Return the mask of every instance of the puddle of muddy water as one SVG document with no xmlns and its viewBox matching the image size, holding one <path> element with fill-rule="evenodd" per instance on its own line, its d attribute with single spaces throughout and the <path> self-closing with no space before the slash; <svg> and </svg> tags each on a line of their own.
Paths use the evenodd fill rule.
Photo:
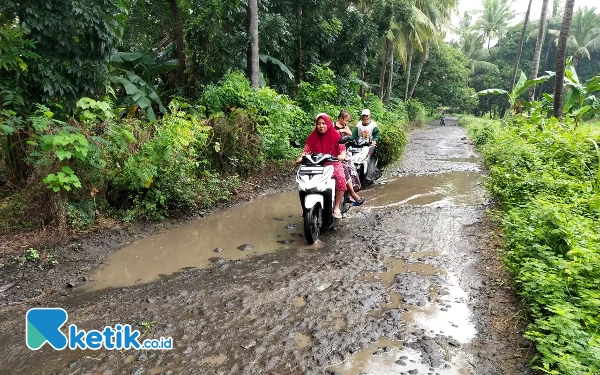
<svg viewBox="0 0 600 375">
<path fill-rule="evenodd" d="M 156 367 L 148 370 L 148 374 L 151 375 L 157 375 L 162 373 L 168 368 L 164 367 Z"/>
<path fill-rule="evenodd" d="M 458 157 L 448 158 L 438 159 L 436 160 L 452 162 L 465 163 L 480 163 L 481 159 L 477 157 L 473 156 L 474 157 Z"/>
<path fill-rule="evenodd" d="M 406 263 L 404 260 L 396 258 L 390 258 L 384 261 L 384 266 L 387 270 L 383 272 L 363 272 L 356 280 L 371 281 L 379 280 L 387 288 L 393 285 L 395 276 L 397 274 L 410 272 L 414 272 L 418 274 L 427 276 L 434 275 L 445 272 L 442 269 L 425 263 Z"/>
<path fill-rule="evenodd" d="M 450 365 L 450 368 L 441 369 L 437 368 L 431 371 L 429 365 L 421 363 L 423 359 L 419 351 L 409 348 L 403 347 L 402 342 L 391 340 L 382 336 L 377 342 L 369 344 L 367 347 L 355 353 L 347 360 L 343 362 L 329 367 L 328 370 L 337 372 L 342 375 L 358 375 L 362 374 L 377 375 L 388 375 L 406 373 L 413 370 L 417 370 L 419 374 L 437 373 L 441 375 L 466 375 L 470 374 L 468 367 L 462 360 L 458 360 L 456 364 Z"/>
<path fill-rule="evenodd" d="M 468 206 L 481 204 L 485 202 L 485 190 L 482 185 L 484 178 L 481 174 L 461 171 L 440 174 L 419 176 L 403 176 L 380 182 L 362 193 L 367 199 L 367 207 L 383 209 L 390 208 L 405 204 L 420 205 L 453 205 Z"/>
<path fill-rule="evenodd" d="M 109 256 L 103 265 L 99 266 L 91 276 L 93 281 L 84 288 L 88 290 L 96 290 L 111 287 L 123 287 L 157 280 L 161 274 L 168 275 L 187 267 L 205 268 L 209 266 L 213 257 L 235 260 L 276 251 L 283 248 L 308 248 L 302 234 L 303 225 L 297 192 L 289 192 L 258 199 L 211 215 L 156 235 L 141 239 Z M 244 252 L 237 248 L 247 244 L 254 246 Z M 223 249 L 216 253 L 215 249 Z"/>
<path fill-rule="evenodd" d="M 433 331 L 437 334 L 441 334 L 452 338 L 463 344 L 467 343 L 473 339 L 477 332 L 475 327 L 471 319 L 471 313 L 467 305 L 468 297 L 468 293 L 463 290 L 458 283 L 458 278 L 454 275 L 450 275 L 445 292 L 438 294 L 438 298 L 443 302 L 439 303 L 432 303 L 422 307 L 410 305 L 401 305 L 410 311 L 402 315 L 404 320 L 409 324 L 415 325 L 428 331 Z"/>
<path fill-rule="evenodd" d="M 215 365 L 221 365 L 225 362 L 227 361 L 228 357 L 224 355 L 219 355 L 221 356 L 216 356 L 206 357 L 198 361 L 199 363 Z"/>
<path fill-rule="evenodd" d="M 296 332 L 294 336 L 294 341 L 297 348 L 302 349 L 306 348 L 312 345 L 312 341 L 310 337 L 300 332 Z"/>
<path fill-rule="evenodd" d="M 294 306 L 298 307 L 302 307 L 306 305 L 306 302 L 303 296 L 297 296 L 293 298 L 292 303 Z"/>
</svg>

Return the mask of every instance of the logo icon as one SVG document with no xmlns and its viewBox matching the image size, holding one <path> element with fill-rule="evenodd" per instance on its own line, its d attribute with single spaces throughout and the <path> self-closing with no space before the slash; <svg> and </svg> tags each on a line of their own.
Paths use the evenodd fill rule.
<svg viewBox="0 0 600 375">
<path fill-rule="evenodd" d="M 146 339 L 141 341 L 143 335 L 128 324 L 118 324 L 113 327 L 108 325 L 102 330 L 87 330 L 80 329 L 74 324 L 70 324 L 67 330 L 68 336 L 59 330 L 68 320 L 68 313 L 63 308 L 31 308 L 26 315 L 26 346 L 32 350 L 39 350 L 46 342 L 56 350 L 62 350 L 68 347 L 72 350 L 83 349 L 97 350 L 103 348 L 110 350 L 126 350 L 130 349 L 145 350 L 169 350 L 173 348 L 173 339 L 169 337 L 161 337 L 157 339 Z"/>
<path fill-rule="evenodd" d="M 26 343 L 28 348 L 32 350 L 38 350 L 47 342 L 56 350 L 61 350 L 67 347 L 68 342 L 67 338 L 59 329 L 67 322 L 68 316 L 67 312 L 61 308 L 31 308 L 26 315 Z"/>
</svg>

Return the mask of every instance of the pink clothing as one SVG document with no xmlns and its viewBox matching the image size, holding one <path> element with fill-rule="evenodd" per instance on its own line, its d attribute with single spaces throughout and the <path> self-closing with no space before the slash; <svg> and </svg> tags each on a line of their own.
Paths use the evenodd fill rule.
<svg viewBox="0 0 600 375">
<path fill-rule="evenodd" d="M 333 177 L 336 181 L 335 188 L 336 191 L 346 191 L 347 189 L 346 179 L 344 170 L 343 166 L 341 162 L 335 162 L 333 163 L 326 163 L 326 165 L 333 165 L 334 169 Z"/>
<path fill-rule="evenodd" d="M 315 125 L 319 118 L 321 118 L 327 123 L 327 131 L 323 134 L 319 133 L 316 128 L 313 131 L 308 138 L 304 150 L 306 154 L 318 153 L 329 154 L 336 157 L 346 150 L 345 145 L 337 143 L 341 137 L 339 133 L 335 129 L 329 117 L 323 113 L 319 113 L 315 119 Z M 335 189 L 338 191 L 346 191 L 346 179 L 343 167 L 340 162 L 328 162 L 324 165 L 333 165 L 334 171 L 332 178 L 336 180 Z"/>
<path fill-rule="evenodd" d="M 341 162 L 328 162 L 324 165 L 333 165 L 334 171 L 332 178 L 336 179 L 336 185 L 335 189 L 339 191 L 346 191 L 347 189 L 346 182 L 346 178 L 343 166 Z M 312 153 L 308 145 L 305 145 L 304 150 L 305 154 L 312 154 Z M 345 145 L 338 145 L 344 147 L 344 149 L 339 151 L 340 152 L 345 150 Z"/>
</svg>

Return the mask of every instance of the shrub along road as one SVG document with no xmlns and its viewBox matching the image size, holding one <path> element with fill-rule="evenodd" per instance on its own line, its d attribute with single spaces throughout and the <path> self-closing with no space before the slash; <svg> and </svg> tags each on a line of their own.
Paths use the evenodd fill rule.
<svg viewBox="0 0 600 375">
<path fill-rule="evenodd" d="M 272 222 L 286 229 L 295 241 L 279 251 L 232 261 L 227 248 L 204 269 L 189 269 L 153 282 L 129 287 L 91 291 L 77 288 L 41 296 L 37 300 L 3 306 L 0 312 L 0 373 L 39 374 L 158 374 L 319 374 L 323 373 L 356 374 L 505 374 L 528 373 L 527 364 L 534 353 L 529 343 L 523 339 L 520 309 L 497 253 L 503 242 L 484 214 L 488 204 L 480 184 L 482 170 L 464 129 L 448 118 L 446 127 L 434 125 L 411 133 L 403 161 L 388 170 L 380 183 L 362 193 L 368 198 L 364 206 L 352 209 L 316 247 L 293 246 L 301 241 L 294 230 L 298 212 L 297 197 L 286 206 L 290 215 L 261 219 L 265 226 Z M 173 351 L 53 351 L 48 345 L 35 352 L 25 348 L 25 312 L 31 307 L 64 307 L 69 312 L 68 324 L 76 323 L 79 328 L 101 330 L 107 325 L 129 323 L 144 332 L 145 338 L 173 337 Z M 161 262 L 150 256 L 135 258 L 141 263 L 160 272 Z M 267 199 L 285 202 L 286 197 L 280 194 Z M 150 248 L 160 241 L 158 236 L 146 246 Z M 233 230 L 229 236 L 242 235 Z"/>
</svg>

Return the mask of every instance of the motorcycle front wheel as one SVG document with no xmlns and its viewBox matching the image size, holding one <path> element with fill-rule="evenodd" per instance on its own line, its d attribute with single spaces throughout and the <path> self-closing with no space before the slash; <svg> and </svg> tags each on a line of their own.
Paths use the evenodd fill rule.
<svg viewBox="0 0 600 375">
<path fill-rule="evenodd" d="M 322 223 L 322 208 L 318 202 L 313 208 L 305 209 L 303 213 L 304 223 L 304 230 L 305 238 L 308 244 L 312 244 L 317 241 L 320 231 Z"/>
</svg>

